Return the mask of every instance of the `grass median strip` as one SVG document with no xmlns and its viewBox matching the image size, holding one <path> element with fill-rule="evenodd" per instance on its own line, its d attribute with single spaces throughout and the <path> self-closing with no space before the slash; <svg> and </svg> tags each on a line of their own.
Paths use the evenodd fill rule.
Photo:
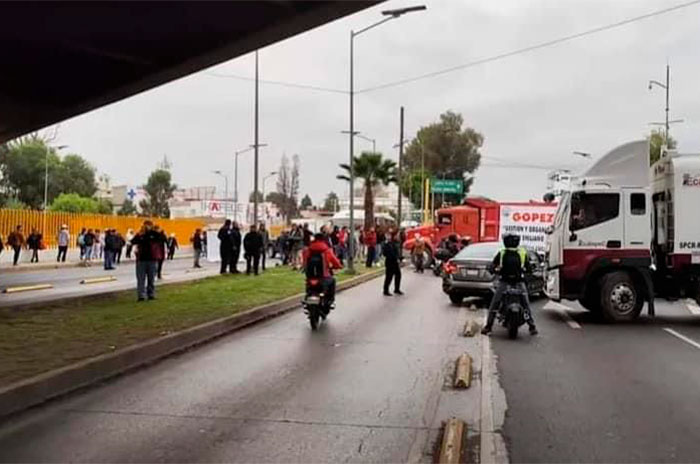
<svg viewBox="0 0 700 464">
<path fill-rule="evenodd" d="M 300 293 L 304 287 L 303 274 L 280 267 L 269 270 L 257 277 L 241 275 L 216 276 L 193 282 L 157 287 L 157 300 L 137 303 L 134 290 L 103 296 L 96 295 L 93 300 L 80 300 L 46 305 L 40 308 L 17 310 L 0 308 L 0 386 L 81 360 L 223 317 Z M 337 277 L 339 282 L 354 276 L 341 272 Z M 361 268 L 356 276 L 369 271 Z"/>
</svg>

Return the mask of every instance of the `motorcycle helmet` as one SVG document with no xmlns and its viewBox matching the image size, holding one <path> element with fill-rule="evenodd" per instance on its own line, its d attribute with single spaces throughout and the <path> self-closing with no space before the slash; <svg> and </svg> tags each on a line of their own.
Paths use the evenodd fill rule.
<svg viewBox="0 0 700 464">
<path fill-rule="evenodd" d="M 516 248 L 519 246 L 520 242 L 520 238 L 518 235 L 512 234 L 507 234 L 503 236 L 503 242 L 506 248 Z"/>
</svg>

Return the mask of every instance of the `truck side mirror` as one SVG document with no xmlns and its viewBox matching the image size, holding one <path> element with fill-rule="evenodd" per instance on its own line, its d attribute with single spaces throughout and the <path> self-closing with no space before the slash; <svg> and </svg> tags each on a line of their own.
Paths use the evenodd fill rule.
<svg viewBox="0 0 700 464">
<path fill-rule="evenodd" d="M 575 232 L 572 231 L 569 238 L 569 241 L 572 242 L 577 240 L 577 236 Z"/>
</svg>

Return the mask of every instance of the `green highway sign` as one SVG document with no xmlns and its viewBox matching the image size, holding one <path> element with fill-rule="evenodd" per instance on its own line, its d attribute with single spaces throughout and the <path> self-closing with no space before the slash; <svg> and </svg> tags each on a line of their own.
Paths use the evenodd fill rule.
<svg viewBox="0 0 700 464">
<path fill-rule="evenodd" d="M 431 186 L 431 193 L 454 194 L 462 194 L 464 184 L 463 180 L 437 179 L 432 179 Z"/>
</svg>

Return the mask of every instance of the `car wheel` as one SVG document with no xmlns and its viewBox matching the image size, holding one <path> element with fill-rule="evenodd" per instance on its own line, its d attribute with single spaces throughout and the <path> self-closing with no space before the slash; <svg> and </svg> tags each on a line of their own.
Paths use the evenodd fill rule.
<svg viewBox="0 0 700 464">
<path fill-rule="evenodd" d="M 450 300 L 454 305 L 461 305 L 461 302 L 462 304 L 464 298 L 463 296 L 459 294 L 452 293 L 448 295 Z"/>
</svg>

